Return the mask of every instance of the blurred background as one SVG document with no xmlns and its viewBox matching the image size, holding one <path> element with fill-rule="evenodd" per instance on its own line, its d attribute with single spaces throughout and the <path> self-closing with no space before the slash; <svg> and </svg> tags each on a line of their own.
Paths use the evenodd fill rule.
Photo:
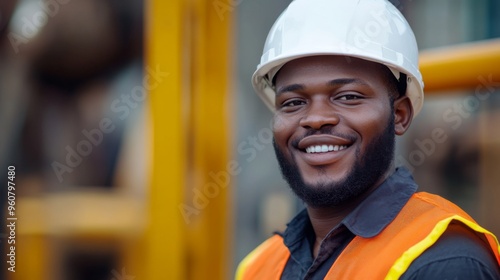
<svg viewBox="0 0 500 280">
<path fill-rule="evenodd" d="M 3 225 L 0 234 L 2 257 L 1 279 L 25 280 L 232 279 L 237 264 L 243 257 L 275 231 L 283 230 L 287 222 L 304 206 L 292 194 L 281 177 L 272 146 L 271 114 L 253 91 L 250 78 L 258 63 L 268 30 L 291 0 L 0 0 L 0 148 L 0 177 L 4 185 L 0 194 Z M 500 128 L 500 0 L 394 0 L 395 4 L 409 20 L 419 43 L 426 95 L 424 108 L 406 135 L 398 139 L 396 161 L 410 170 L 423 191 L 437 193 L 455 202 L 496 235 L 500 235 Z"/>
</svg>

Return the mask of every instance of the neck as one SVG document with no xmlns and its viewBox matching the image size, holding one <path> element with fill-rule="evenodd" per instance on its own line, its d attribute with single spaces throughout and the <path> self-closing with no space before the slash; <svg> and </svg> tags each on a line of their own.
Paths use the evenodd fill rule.
<svg viewBox="0 0 500 280">
<path fill-rule="evenodd" d="M 316 237 L 315 239 L 314 254 L 316 256 L 318 248 L 322 241 L 331 230 L 335 227 L 350 213 L 355 209 L 358 204 L 356 198 L 356 202 L 352 201 L 339 206 L 334 206 L 326 208 L 319 208 L 307 207 L 307 211 Z"/>
<path fill-rule="evenodd" d="M 322 241 L 332 229 L 342 222 L 343 219 L 350 213 L 368 196 L 390 176 L 394 172 L 394 168 L 392 165 L 387 172 L 371 187 L 366 190 L 363 194 L 339 205 L 332 206 L 328 207 L 316 208 L 308 206 L 307 211 L 316 237 L 313 252 L 314 257 L 316 257 L 319 251 L 319 247 Z"/>
</svg>

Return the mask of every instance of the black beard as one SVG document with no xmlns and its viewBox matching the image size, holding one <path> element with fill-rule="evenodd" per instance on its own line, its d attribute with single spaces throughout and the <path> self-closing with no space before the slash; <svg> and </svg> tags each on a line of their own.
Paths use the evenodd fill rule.
<svg viewBox="0 0 500 280">
<path fill-rule="evenodd" d="M 362 155 L 358 147 L 355 153 L 355 164 L 345 178 L 339 181 L 329 182 L 321 182 L 314 185 L 305 183 L 300 173 L 300 171 L 294 159 L 288 160 L 282 151 L 281 152 L 273 138 L 273 144 L 283 177 L 288 183 L 290 187 L 297 196 L 309 206 L 315 208 L 321 208 L 341 205 L 359 196 L 376 184 L 379 179 L 387 172 L 393 160 L 395 144 L 394 121 L 394 114 L 391 112 L 391 116 L 385 129 L 375 140 L 368 145 L 366 152 Z"/>
</svg>

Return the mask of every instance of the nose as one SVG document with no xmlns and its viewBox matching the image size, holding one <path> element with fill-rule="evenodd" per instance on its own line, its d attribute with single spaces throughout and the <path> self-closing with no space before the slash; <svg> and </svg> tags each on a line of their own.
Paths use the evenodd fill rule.
<svg viewBox="0 0 500 280">
<path fill-rule="evenodd" d="M 329 125 L 334 126 L 338 124 L 340 120 L 338 113 L 332 106 L 330 106 L 328 101 L 323 100 L 317 101 L 311 104 L 309 109 L 306 114 L 300 121 L 300 125 L 303 127 L 318 130 L 325 126 Z"/>
</svg>

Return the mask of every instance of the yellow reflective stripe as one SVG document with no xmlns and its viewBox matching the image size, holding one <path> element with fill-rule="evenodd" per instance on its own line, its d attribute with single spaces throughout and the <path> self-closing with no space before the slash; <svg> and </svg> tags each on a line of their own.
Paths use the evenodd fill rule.
<svg viewBox="0 0 500 280">
<path fill-rule="evenodd" d="M 237 268 L 236 274 L 235 276 L 235 280 L 242 280 L 244 275 L 244 273 L 251 262 L 257 258 L 268 246 L 267 246 L 269 242 L 270 242 L 275 239 L 274 238 L 270 238 L 264 242 L 247 255 L 240 263 Z"/>
<path fill-rule="evenodd" d="M 394 264 L 389 271 L 385 278 L 386 280 L 393 279 L 398 279 L 408 268 L 411 263 L 427 249 L 435 243 L 439 238 L 446 230 L 451 221 L 456 220 L 461 222 L 477 232 L 489 235 L 496 241 L 497 249 L 500 253 L 500 246 L 497 238 L 490 232 L 479 225 L 460 216 L 456 215 L 450 217 L 443 220 L 439 221 L 427 237 L 407 250 Z"/>
<path fill-rule="evenodd" d="M 242 280 L 243 278 L 244 273 L 250 262 L 255 258 L 256 253 L 255 251 L 257 250 L 254 250 L 246 256 L 239 264 L 237 268 L 236 273 L 235 280 Z"/>
</svg>

